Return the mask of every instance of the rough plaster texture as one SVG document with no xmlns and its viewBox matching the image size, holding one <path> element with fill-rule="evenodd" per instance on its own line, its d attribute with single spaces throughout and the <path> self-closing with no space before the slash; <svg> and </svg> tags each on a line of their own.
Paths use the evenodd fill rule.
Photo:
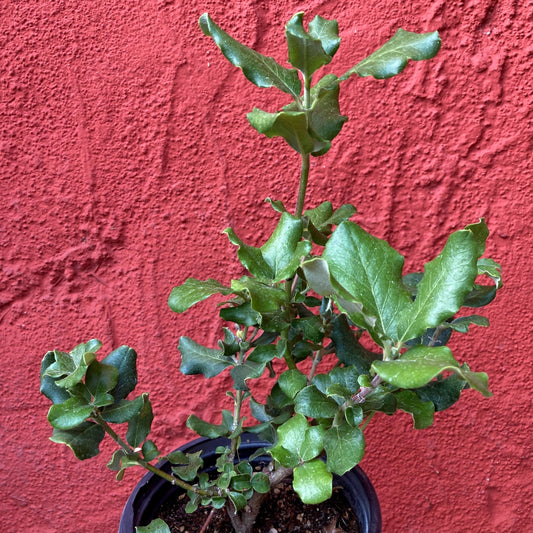
<svg viewBox="0 0 533 533">
<path fill-rule="evenodd" d="M 176 344 L 181 333 L 213 345 L 219 333 L 211 328 L 214 310 L 209 302 L 181 317 L 165 308 L 169 289 L 189 276 L 215 277 L 225 282 L 242 271 L 222 230 L 230 224 L 248 242 L 260 245 L 274 224 L 274 213 L 261 201 L 268 195 L 293 205 L 299 161 L 281 141 L 258 138 L 244 117 L 254 104 L 274 110 L 284 96 L 248 85 L 200 32 L 195 21 L 204 10 L 248 44 L 285 62 L 283 24 L 298 10 L 339 19 L 343 43 L 331 70 L 340 74 L 391 36 L 398 26 L 415 31 L 440 30 L 444 45 L 434 61 L 410 66 L 402 76 L 386 82 L 353 79 L 343 87 L 342 110 L 351 118 L 329 155 L 315 160 L 309 196 L 310 206 L 327 197 L 337 205 L 350 201 L 360 209 L 356 219 L 408 256 L 407 268 L 418 269 L 440 249 L 448 233 L 485 216 L 492 231 L 487 253 L 502 262 L 507 286 L 487 312 L 493 327 L 475 331 L 468 342 L 454 342 L 456 356 L 489 373 L 495 397 L 488 400 L 471 391 L 455 407 L 437 417 L 433 428 L 415 432 L 408 416 L 377 416 L 367 432 L 367 455 L 363 462 L 381 498 L 385 533 L 520 532 L 531 531 L 531 354 L 528 338 L 531 315 L 532 116 L 533 8 L 532 0 L 326 1 L 295 2 L 150 0 L 129 2 L 45 0 L 3 0 L 0 6 L 0 197 L 0 316 L 1 328 L 0 489 L 4 532 L 115 532 L 122 506 L 142 473 L 131 471 L 121 484 L 103 467 L 112 447 L 103 445 L 103 457 L 77 463 L 69 450 L 48 441 L 47 403 L 38 393 L 39 362 L 47 348 L 70 349 L 78 342 L 97 336 L 107 350 L 127 342 L 139 352 L 140 391 L 153 391 L 155 440 L 165 451 L 192 437 L 181 428 L 190 409 L 207 418 L 214 417 L 215 392 L 228 382 L 181 377 Z"/>
</svg>

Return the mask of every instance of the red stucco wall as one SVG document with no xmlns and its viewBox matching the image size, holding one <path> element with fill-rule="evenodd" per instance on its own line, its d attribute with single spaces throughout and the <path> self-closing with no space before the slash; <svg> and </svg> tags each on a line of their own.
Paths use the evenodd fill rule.
<svg viewBox="0 0 533 533">
<path fill-rule="evenodd" d="M 204 10 L 248 44 L 285 62 L 283 24 L 299 9 L 339 20 L 343 42 L 332 69 L 340 74 L 385 41 L 400 26 L 413 31 L 440 30 L 444 46 L 434 61 L 411 65 L 403 75 L 386 82 L 353 79 L 343 87 L 342 110 L 351 117 L 332 151 L 316 161 L 309 194 L 312 205 L 326 196 L 337 204 L 352 202 L 360 209 L 356 219 L 408 256 L 409 268 L 419 268 L 436 253 L 450 231 L 486 217 L 492 232 L 487 252 L 504 265 L 505 288 L 487 312 L 493 327 L 475 331 L 468 344 L 456 345 L 456 356 L 489 373 L 494 397 L 487 400 L 472 391 L 424 432 L 412 430 L 409 416 L 376 416 L 367 434 L 367 455 L 363 462 L 381 498 L 385 533 L 520 532 L 531 531 L 531 309 L 532 121 L 533 3 L 529 0 L 334 1 L 236 1 L 145 0 L 132 2 L 41 0 L 3 0 L 0 6 L 0 266 L 0 318 L 3 340 L 0 344 L 0 490 L 4 532 L 115 532 L 123 503 L 142 473 L 130 470 L 121 484 L 104 467 L 111 448 L 104 446 L 104 456 L 80 464 L 67 448 L 48 442 L 47 403 L 38 393 L 39 363 L 47 348 L 69 349 L 82 340 L 101 338 L 107 350 L 127 342 L 139 352 L 140 391 L 153 391 L 155 442 L 167 451 L 191 436 L 180 429 L 189 411 L 210 418 L 215 390 L 225 384 L 180 376 L 176 343 L 182 333 L 209 344 L 217 338 L 210 325 L 213 309 L 209 303 L 179 317 L 165 307 L 169 289 L 189 276 L 227 280 L 242 272 L 222 230 L 230 224 L 246 240 L 259 246 L 274 223 L 273 211 L 261 201 L 268 195 L 293 204 L 299 160 L 280 140 L 260 139 L 247 124 L 245 114 L 255 105 L 275 109 L 266 100 L 275 94 L 246 83 L 199 31 L 196 20 Z"/>
</svg>

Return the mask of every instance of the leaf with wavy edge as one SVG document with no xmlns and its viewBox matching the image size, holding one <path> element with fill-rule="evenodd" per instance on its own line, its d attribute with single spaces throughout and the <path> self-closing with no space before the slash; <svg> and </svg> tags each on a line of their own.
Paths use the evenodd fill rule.
<svg viewBox="0 0 533 533">
<path fill-rule="evenodd" d="M 359 63 L 339 79 L 344 80 L 352 75 L 356 74 L 361 77 L 371 76 L 377 79 L 384 79 L 392 77 L 398 74 L 404 70 L 409 60 L 419 61 L 433 58 L 439 50 L 441 45 L 441 41 L 437 32 L 422 33 L 422 34 L 407 31 L 399 28 L 393 37 L 377 50 Z"/>
<path fill-rule="evenodd" d="M 396 360 L 384 361 L 375 361 L 372 365 L 372 369 L 385 381 L 396 387 L 406 389 L 416 389 L 424 386 L 444 371 L 454 371 L 472 387 L 488 398 L 492 395 L 488 388 L 488 379 L 485 373 L 475 373 L 466 368 L 460 366 L 453 356 L 451 350 L 447 347 L 430 347 L 419 345 L 409 350 Z"/>
<path fill-rule="evenodd" d="M 225 32 L 212 20 L 208 14 L 204 13 L 199 20 L 200 27 L 205 35 L 211 36 L 226 58 L 235 66 L 241 69 L 246 78 L 259 87 L 275 87 L 297 98 L 301 92 L 301 83 L 296 69 L 288 69 L 282 66 L 271 57 L 265 56 L 240 43 Z"/>
</svg>

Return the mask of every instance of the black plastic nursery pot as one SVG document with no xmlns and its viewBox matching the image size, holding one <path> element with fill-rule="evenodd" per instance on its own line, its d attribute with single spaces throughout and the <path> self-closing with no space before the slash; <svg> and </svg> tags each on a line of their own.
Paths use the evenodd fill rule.
<svg viewBox="0 0 533 533">
<path fill-rule="evenodd" d="M 135 533 L 135 526 L 147 525 L 158 516 L 159 511 L 163 504 L 176 497 L 182 490 L 154 474 L 148 473 L 143 477 L 130 496 L 124 508 L 119 526 L 118 533 Z M 342 476 L 334 476 L 334 485 L 341 486 L 345 497 L 357 517 L 359 524 L 360 533 L 382 533 L 380 505 L 375 490 L 363 470 L 357 466 Z M 223 438 L 215 439 L 199 438 L 180 447 L 181 451 L 193 453 L 201 450 L 204 463 L 204 470 L 208 471 L 214 467 L 216 456 L 215 451 L 218 446 L 225 446 L 230 442 Z M 248 459 L 258 448 L 271 446 L 253 434 L 243 434 L 238 456 L 242 459 Z M 158 466 L 169 473 L 172 467 L 168 461 Z"/>
</svg>

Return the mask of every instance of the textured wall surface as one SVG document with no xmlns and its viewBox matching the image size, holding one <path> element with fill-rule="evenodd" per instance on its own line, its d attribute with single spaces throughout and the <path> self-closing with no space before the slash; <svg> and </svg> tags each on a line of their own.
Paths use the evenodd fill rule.
<svg viewBox="0 0 533 533">
<path fill-rule="evenodd" d="M 494 398 L 486 399 L 470 390 L 428 430 L 414 431 L 409 415 L 376 416 L 367 432 L 367 454 L 363 463 L 381 498 L 385 533 L 520 532 L 531 530 L 531 351 L 528 338 L 533 296 L 531 287 L 532 211 L 533 1 L 527 0 L 291 1 L 223 0 L 136 0 L 132 1 L 2 0 L 0 7 L 0 318 L 3 340 L 0 346 L 0 486 L 3 530 L 46 533 L 115 532 L 121 509 L 142 472 L 130 470 L 120 484 L 104 466 L 112 447 L 104 444 L 102 456 L 80 463 L 68 449 L 48 441 L 47 402 L 38 392 L 39 361 L 48 349 L 70 350 L 77 343 L 95 337 L 103 340 L 105 352 L 126 342 L 139 353 L 139 391 L 150 391 L 155 413 L 154 439 L 166 451 L 192 437 L 182 428 L 188 412 L 212 419 L 215 393 L 228 383 L 224 377 L 215 383 L 180 375 L 177 342 L 181 333 L 213 345 L 220 334 L 211 302 L 178 317 L 165 307 L 170 288 L 188 277 L 228 279 L 243 272 L 222 230 L 231 225 L 246 241 L 259 246 L 275 223 L 274 212 L 262 201 L 267 195 L 294 205 L 299 161 L 282 140 L 260 138 L 247 124 L 245 114 L 255 105 L 274 111 L 284 95 L 250 86 L 199 30 L 196 19 L 205 11 L 245 43 L 286 62 L 283 25 L 298 10 L 338 19 L 343 43 L 330 69 L 340 75 L 389 38 L 399 26 L 412 31 L 440 30 L 444 47 L 433 61 L 410 65 L 402 75 L 388 81 L 353 79 L 343 86 L 342 112 L 351 117 L 330 153 L 315 160 L 309 192 L 309 206 L 328 198 L 336 205 L 350 201 L 360 210 L 354 219 L 407 255 L 407 268 L 418 269 L 440 249 L 448 233 L 485 217 L 492 232 L 486 253 L 503 264 L 505 287 L 487 311 L 492 328 L 475 330 L 468 341 L 455 342 L 455 357 L 468 359 L 474 369 L 489 372 Z"/>
</svg>

